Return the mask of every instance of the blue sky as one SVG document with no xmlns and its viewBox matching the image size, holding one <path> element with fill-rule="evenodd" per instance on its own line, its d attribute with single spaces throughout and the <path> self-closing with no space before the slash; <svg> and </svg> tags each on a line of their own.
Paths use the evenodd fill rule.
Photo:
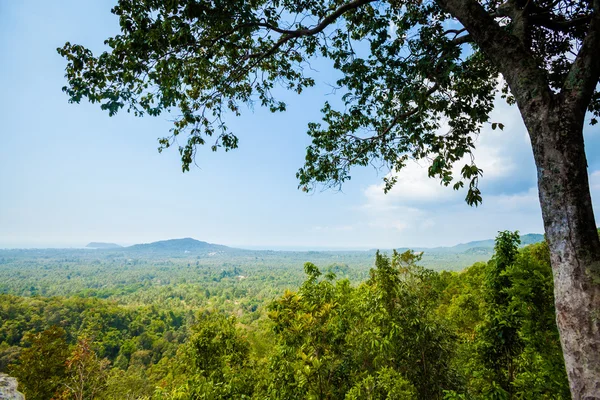
<svg viewBox="0 0 600 400">
<path fill-rule="evenodd" d="M 498 230 L 519 230 L 524 233 L 543 231 L 535 184 L 535 171 L 529 142 L 517 111 L 499 100 L 491 120 L 506 124 L 504 131 L 493 131 L 487 126 L 479 138 L 476 159 L 485 172 L 482 184 L 484 205 L 472 209 L 463 202 L 464 193 L 457 193 L 426 178 L 426 165 L 410 164 L 392 192 L 384 196 L 380 182 L 385 172 L 358 168 L 341 192 L 325 191 L 307 195 L 298 190 L 295 172 L 301 166 L 309 139 L 306 134 L 307 122 L 319 120 L 321 104 L 332 97 L 329 85 L 336 77 L 323 63 L 317 76 L 318 85 L 300 96 L 282 92 L 289 105 L 286 113 L 274 114 L 258 109 L 228 123 L 240 138 L 240 149 L 228 153 L 200 150 L 197 161 L 200 166 L 183 175 L 176 150 L 157 153 L 157 138 L 165 135 L 171 126 L 166 117 L 139 119 L 125 113 L 111 118 L 97 107 L 86 103 L 71 106 L 62 92 L 65 61 L 54 51 L 68 40 L 101 51 L 103 39 L 118 32 L 117 20 L 109 11 L 113 2 L 108 0 L 0 1 L 0 110 L 0 247 L 80 247 L 91 241 L 112 241 L 123 245 L 185 236 L 238 247 L 291 249 L 358 248 L 452 245 L 461 242 L 494 237 Z M 600 129 L 585 127 L 593 198 L 600 202 Z"/>
</svg>

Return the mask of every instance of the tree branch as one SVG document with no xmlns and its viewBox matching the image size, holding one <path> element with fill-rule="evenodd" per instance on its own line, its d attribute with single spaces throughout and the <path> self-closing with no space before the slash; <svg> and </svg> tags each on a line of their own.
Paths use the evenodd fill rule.
<svg viewBox="0 0 600 400">
<path fill-rule="evenodd" d="M 412 109 L 396 115 L 385 129 L 378 134 L 374 136 L 367 138 L 362 138 L 352 135 L 346 135 L 355 139 L 363 141 L 375 141 L 380 139 L 386 136 L 401 120 L 409 117 L 414 115 L 422 109 L 418 106 Z M 434 93 L 439 89 L 439 85 L 436 83 L 423 94 L 423 98 L 427 98 Z"/>
<path fill-rule="evenodd" d="M 439 5 L 452 15 L 456 17 L 467 30 L 472 39 L 493 63 L 504 77 L 517 101 L 524 105 L 535 98 L 544 101 L 549 101 L 553 95 L 547 83 L 545 71 L 541 70 L 536 61 L 520 39 L 499 26 L 492 16 L 476 0 L 435 0 Z"/>
<path fill-rule="evenodd" d="M 338 18 L 345 13 L 351 10 L 355 9 L 372 2 L 377 0 L 355 0 L 338 7 L 334 12 L 323 19 L 319 24 L 312 28 L 308 29 L 304 29 L 292 31 L 281 30 L 279 31 L 287 34 L 287 35 L 296 37 L 313 35 L 319 33 L 332 23 Z"/>
<path fill-rule="evenodd" d="M 466 31 L 466 28 L 461 28 L 463 29 L 450 29 L 443 32 L 443 35 L 452 34 L 456 35 L 455 36 L 455 37 L 462 33 Z"/>
<path fill-rule="evenodd" d="M 309 29 L 289 30 L 283 30 L 272 26 L 268 24 L 259 23 L 258 26 L 264 26 L 277 32 L 284 34 L 274 45 L 271 49 L 264 53 L 249 54 L 248 58 L 260 58 L 261 60 L 272 55 L 284 44 L 293 39 L 304 36 L 311 36 L 321 32 L 343 14 L 349 11 L 360 7 L 377 0 L 354 0 L 339 7 L 332 13 L 326 17 L 318 24 L 314 27 Z"/>
<path fill-rule="evenodd" d="M 496 11 L 497 15 L 509 17 L 512 23 L 512 34 L 519 38 L 524 43 L 526 42 L 529 21 L 529 17 L 526 11 L 530 2 L 523 4 L 523 1 L 519 2 L 519 0 L 508 0 L 499 6 Z"/>
<path fill-rule="evenodd" d="M 570 29 L 576 27 L 587 24 L 591 21 L 592 17 L 591 15 L 581 17 L 568 20 L 557 20 L 542 16 L 533 14 L 529 16 L 529 20 L 533 26 L 534 25 L 544 27 L 553 31 L 562 32 L 566 32 Z"/>
<path fill-rule="evenodd" d="M 600 48 L 600 0 L 594 0 L 594 8 L 589 29 L 585 38 L 561 89 L 561 96 L 567 105 L 571 106 L 574 111 L 585 112 L 590 102 L 596 87 L 600 79 L 600 57 L 597 52 Z"/>
<path fill-rule="evenodd" d="M 471 35 L 469 34 L 458 37 L 455 37 L 451 42 L 457 45 L 461 45 L 466 43 L 470 43 L 474 42 L 474 41 Z"/>
</svg>

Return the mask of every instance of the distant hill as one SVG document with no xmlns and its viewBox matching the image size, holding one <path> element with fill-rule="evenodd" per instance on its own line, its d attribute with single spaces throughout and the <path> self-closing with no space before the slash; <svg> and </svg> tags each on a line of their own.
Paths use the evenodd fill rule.
<svg viewBox="0 0 600 400">
<path fill-rule="evenodd" d="M 484 248 L 493 249 L 495 242 L 493 239 L 488 239 L 489 240 L 474 241 L 449 247 L 448 249 L 455 252 L 462 252 L 469 251 L 473 249 L 477 249 L 480 253 Z M 521 245 L 524 246 L 544 241 L 544 235 L 540 234 L 526 234 L 521 236 Z"/>
<path fill-rule="evenodd" d="M 119 245 L 114 243 L 94 242 L 90 242 L 85 246 L 86 248 L 95 249 L 118 249 L 123 247 Z"/>
<path fill-rule="evenodd" d="M 180 239 L 173 239 L 143 244 L 139 244 L 128 247 L 124 250 L 131 251 L 148 253 L 177 254 L 185 254 L 190 253 L 195 254 L 199 253 L 222 252 L 235 249 L 226 246 L 204 242 L 190 238 L 184 238 Z"/>
<path fill-rule="evenodd" d="M 545 238 L 543 234 L 527 234 L 522 236 L 521 237 L 521 243 L 523 246 L 527 245 L 541 242 L 545 240 Z"/>
<path fill-rule="evenodd" d="M 471 247 L 461 252 L 465 254 L 476 255 L 491 256 L 493 253 L 493 248 L 489 247 Z"/>
<path fill-rule="evenodd" d="M 375 250 L 319 251 L 299 251 L 247 250 L 209 243 L 189 238 L 160 241 L 124 247 L 111 243 L 91 242 L 86 249 L 54 249 L 0 249 L 0 267 L 19 259 L 46 259 L 54 257 L 62 258 L 71 257 L 84 263 L 94 260 L 103 260 L 108 263 L 127 263 L 131 261 L 149 260 L 184 259 L 199 261 L 205 265 L 221 265 L 225 262 L 241 266 L 256 265 L 273 265 L 302 266 L 307 260 L 324 268 L 335 263 L 359 266 L 372 266 Z M 494 240 L 491 239 L 460 244 L 452 247 L 422 248 L 411 248 L 416 252 L 424 251 L 420 265 L 437 270 L 453 270 L 458 271 L 477 262 L 487 262 L 493 255 Z M 529 234 L 521 236 L 522 246 L 543 241 L 543 235 Z M 389 254 L 392 249 L 381 249 L 382 252 Z M 408 248 L 396 248 L 401 252 Z"/>
<path fill-rule="evenodd" d="M 88 249 L 102 249 L 102 251 L 92 251 L 81 249 L 0 249 L 0 264 L 4 263 L 6 257 L 50 257 L 63 256 L 67 254 L 89 260 L 107 256 L 109 260 L 120 259 L 179 259 L 192 258 L 196 260 L 204 259 L 225 260 L 236 260 L 242 265 L 255 262 L 280 264 L 282 259 L 294 265 L 301 265 L 307 261 L 323 266 L 341 262 L 371 265 L 376 250 L 318 251 L 294 251 L 252 250 L 229 247 L 188 238 L 166 240 L 124 247 L 111 243 L 93 242 L 86 245 Z M 494 240 L 490 239 L 465 243 L 450 247 L 422 248 L 410 248 L 415 251 L 424 253 L 421 265 L 433 269 L 460 270 L 476 262 L 487 261 L 494 255 Z M 543 241 L 544 236 L 539 234 L 528 234 L 520 237 L 523 246 Z M 392 249 L 379 249 L 385 253 L 390 253 Z M 409 248 L 395 248 L 401 253 Z"/>
</svg>

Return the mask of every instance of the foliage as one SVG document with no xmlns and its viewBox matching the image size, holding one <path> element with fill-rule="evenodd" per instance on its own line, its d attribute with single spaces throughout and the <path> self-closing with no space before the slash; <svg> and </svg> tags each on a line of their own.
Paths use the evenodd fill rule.
<svg viewBox="0 0 600 400">
<path fill-rule="evenodd" d="M 200 315 L 198 322 L 192 329 L 192 334 L 188 342 L 180 350 L 178 356 L 180 360 L 177 366 L 180 379 L 186 377 L 185 383 L 177 385 L 171 385 L 160 392 L 159 397 L 167 399 L 226 399 L 230 398 L 241 399 L 250 398 L 254 388 L 254 373 L 249 356 L 250 348 L 249 343 L 242 335 L 241 331 L 236 326 L 235 318 L 216 313 L 209 313 Z"/>
<path fill-rule="evenodd" d="M 369 400 L 383 399 L 388 400 L 408 400 L 416 398 L 416 393 L 413 386 L 398 372 L 390 368 L 383 368 L 377 372 L 376 377 L 369 375 L 350 389 L 344 399 L 351 400 L 360 400 L 364 399 Z"/>
</svg>

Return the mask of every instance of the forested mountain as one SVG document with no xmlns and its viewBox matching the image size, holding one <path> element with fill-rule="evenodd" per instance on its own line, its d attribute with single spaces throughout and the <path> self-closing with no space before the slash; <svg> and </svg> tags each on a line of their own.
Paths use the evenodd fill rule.
<svg viewBox="0 0 600 400">
<path fill-rule="evenodd" d="M 238 249 L 234 249 L 226 246 L 214 244 L 196 240 L 191 238 L 184 238 L 182 239 L 173 239 L 143 244 L 138 244 L 125 248 L 126 252 L 132 252 L 161 254 L 172 255 L 194 253 L 192 254 L 202 253 L 225 252 L 230 252 L 239 251 Z"/>
<path fill-rule="evenodd" d="M 191 259 L 195 260 L 209 258 L 230 261 L 239 265 L 251 265 L 257 260 L 263 260 L 277 264 L 284 260 L 292 260 L 300 264 L 308 260 L 318 263 L 356 262 L 368 268 L 371 264 L 377 250 L 359 251 L 298 251 L 248 250 L 210 243 L 190 238 L 182 239 L 172 239 L 123 247 L 117 244 L 96 242 L 89 243 L 86 248 L 97 251 L 92 253 L 76 249 L 0 249 L 0 264 L 5 263 L 11 264 L 18 261 L 59 258 L 96 261 L 105 260 L 118 261 L 122 259 L 130 260 L 132 257 L 142 259 L 151 260 L 157 257 Z M 449 247 L 438 247 L 430 248 L 424 247 L 412 248 L 412 250 L 424 253 L 420 265 L 434 269 L 459 270 L 470 264 L 480 261 L 486 261 L 493 255 L 494 239 L 474 241 Z M 527 234 L 520 237 L 522 246 L 541 242 L 545 239 L 541 234 Z M 408 247 L 399 247 L 397 251 L 407 251 Z M 382 252 L 391 253 L 391 248 Z"/>
<path fill-rule="evenodd" d="M 114 249 L 121 248 L 123 247 L 119 245 L 114 243 L 94 242 L 90 242 L 85 246 L 86 248 L 95 249 Z"/>
<path fill-rule="evenodd" d="M 125 249 L 132 251 L 155 253 L 169 253 L 173 255 L 178 253 L 207 252 L 243 252 L 244 250 L 216 244 L 209 243 L 190 238 L 183 238 L 181 239 L 172 239 L 142 244 L 138 244 L 126 247 Z M 493 239 L 486 239 L 488 240 L 473 241 L 449 247 L 419 248 L 414 248 L 415 251 L 431 252 L 444 253 L 442 252 L 459 253 L 475 248 L 484 248 L 493 249 L 495 243 Z M 545 237 L 541 234 L 526 234 L 520 236 L 521 246 L 542 242 Z M 85 247 L 97 249 L 116 249 L 123 247 L 113 243 L 91 242 Z M 247 251 L 256 251 L 258 250 L 245 250 Z"/>
<path fill-rule="evenodd" d="M 450 251 L 458 252 L 462 252 L 473 249 L 479 249 L 484 248 L 488 249 L 493 250 L 496 242 L 492 239 L 486 239 L 488 240 L 474 241 L 470 242 L 453 246 L 447 249 Z M 540 234 L 526 234 L 520 236 L 520 240 L 521 246 L 524 246 L 532 244 L 539 243 L 544 241 L 544 235 Z"/>
</svg>

